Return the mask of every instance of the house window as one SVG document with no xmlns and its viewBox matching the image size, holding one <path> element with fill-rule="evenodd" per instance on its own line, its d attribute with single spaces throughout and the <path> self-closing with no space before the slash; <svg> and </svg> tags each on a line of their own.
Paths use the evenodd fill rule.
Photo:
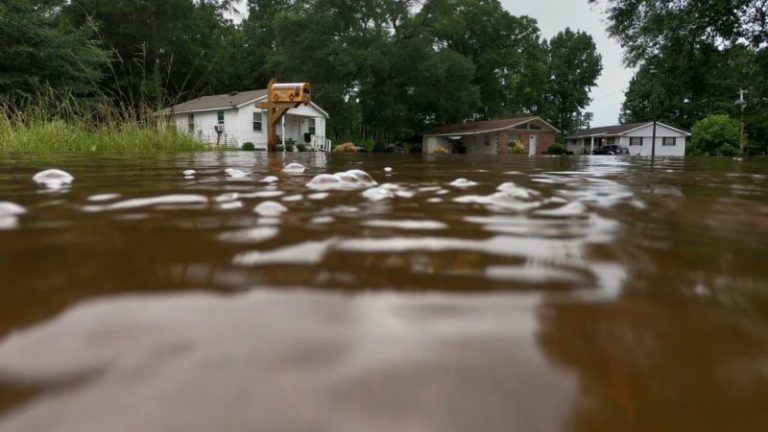
<svg viewBox="0 0 768 432">
<path fill-rule="evenodd" d="M 225 121 L 224 120 L 224 111 L 218 111 L 217 114 L 217 121 L 219 125 L 224 125 Z"/>
<path fill-rule="evenodd" d="M 484 144 L 487 148 L 488 145 L 489 147 L 491 142 L 491 138 L 490 134 L 486 134 L 485 136 L 484 134 Z"/>
<path fill-rule="evenodd" d="M 262 113 L 260 112 L 253 112 L 252 123 L 253 131 L 262 131 Z"/>
<path fill-rule="evenodd" d="M 630 137 L 630 146 L 642 146 L 643 144 L 643 137 Z"/>
<path fill-rule="evenodd" d="M 676 137 L 664 137 L 663 140 L 662 145 L 665 146 L 676 146 Z"/>
<path fill-rule="evenodd" d="M 189 114 L 187 117 L 187 124 L 188 132 L 190 133 L 194 133 L 195 127 L 194 118 L 194 114 Z"/>
<path fill-rule="evenodd" d="M 316 134 L 316 119 L 312 118 L 313 119 L 309 119 L 309 123 L 308 130 L 309 134 L 314 135 Z"/>
</svg>

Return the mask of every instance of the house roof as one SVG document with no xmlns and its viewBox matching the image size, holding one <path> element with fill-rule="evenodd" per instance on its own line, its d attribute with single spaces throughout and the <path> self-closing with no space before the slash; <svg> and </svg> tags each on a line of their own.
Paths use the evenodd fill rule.
<svg viewBox="0 0 768 432">
<path fill-rule="evenodd" d="M 537 116 L 528 116 L 524 117 L 514 117 L 510 118 L 481 121 L 445 125 L 431 130 L 424 133 L 424 135 L 435 135 L 439 136 L 454 135 L 473 135 L 498 131 L 507 129 L 536 120 L 542 123 L 556 132 L 560 132 L 556 128 Z"/>
<path fill-rule="evenodd" d="M 178 114 L 235 109 L 267 97 L 268 89 L 259 89 L 253 90 L 227 93 L 227 94 L 204 96 L 182 103 L 175 105 L 157 112 L 155 115 Z M 327 118 L 330 118 L 329 114 L 314 102 L 310 102 L 310 105 L 315 108 Z"/>
<path fill-rule="evenodd" d="M 641 122 L 637 123 L 631 123 L 587 129 L 578 131 L 567 137 L 571 139 L 578 138 L 596 136 L 620 136 L 630 132 L 653 124 L 653 122 Z M 685 134 L 690 135 L 688 131 L 678 128 L 670 126 L 660 122 L 656 122 L 658 126 L 665 127 Z"/>
<path fill-rule="evenodd" d="M 267 89 L 260 89 L 217 95 L 205 96 L 172 106 L 162 112 L 172 112 L 176 113 L 195 112 L 212 110 L 233 109 L 245 104 L 267 96 Z"/>
</svg>

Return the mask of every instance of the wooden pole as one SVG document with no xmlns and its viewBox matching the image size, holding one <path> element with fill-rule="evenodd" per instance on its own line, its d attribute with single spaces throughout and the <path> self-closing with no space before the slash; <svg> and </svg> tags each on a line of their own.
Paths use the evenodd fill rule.
<svg viewBox="0 0 768 432">
<path fill-rule="evenodd" d="M 296 108 L 300 106 L 302 102 L 292 102 L 288 103 L 284 102 L 276 102 L 271 99 L 273 86 L 276 82 L 276 79 L 271 79 L 268 85 L 267 101 L 258 104 L 259 108 L 267 110 L 267 136 L 268 152 L 272 152 L 276 151 L 277 141 L 277 128 L 278 124 L 286 113 L 292 108 Z"/>
</svg>

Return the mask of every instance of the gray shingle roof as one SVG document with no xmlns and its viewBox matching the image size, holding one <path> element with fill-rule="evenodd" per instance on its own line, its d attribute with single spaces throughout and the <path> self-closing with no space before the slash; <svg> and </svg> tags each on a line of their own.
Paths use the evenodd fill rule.
<svg viewBox="0 0 768 432">
<path fill-rule="evenodd" d="M 220 95 L 204 96 L 182 103 L 173 106 L 164 110 L 165 113 L 172 111 L 176 113 L 193 112 L 197 111 L 223 109 L 232 109 L 247 102 L 266 96 L 268 89 L 260 89 L 224 94 Z"/>
<path fill-rule="evenodd" d="M 424 132 L 424 135 L 467 135 L 488 132 L 510 128 L 534 120 L 539 120 L 543 123 L 548 124 L 540 118 L 535 116 L 528 116 L 524 117 L 519 117 L 471 122 L 456 124 L 449 124 Z"/>
<path fill-rule="evenodd" d="M 643 122 L 641 123 L 632 123 L 588 129 L 578 131 L 567 137 L 570 138 L 576 138 L 600 135 L 605 135 L 609 136 L 616 135 L 620 135 L 631 130 L 650 124 L 652 122 Z"/>
</svg>

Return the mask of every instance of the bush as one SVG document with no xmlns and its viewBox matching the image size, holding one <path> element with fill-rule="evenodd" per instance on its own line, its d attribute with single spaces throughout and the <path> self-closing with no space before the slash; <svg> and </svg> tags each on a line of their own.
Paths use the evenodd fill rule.
<svg viewBox="0 0 768 432">
<path fill-rule="evenodd" d="M 357 150 L 354 144 L 350 142 L 348 142 L 336 146 L 335 148 L 334 146 L 333 152 L 339 153 L 342 152 L 357 152 Z"/>
<path fill-rule="evenodd" d="M 711 115 L 696 123 L 692 129 L 692 133 L 691 142 L 689 146 L 689 153 L 696 155 L 719 155 L 720 151 L 729 152 L 733 149 L 739 149 L 740 133 L 740 126 L 738 121 L 726 115 Z"/>
<path fill-rule="evenodd" d="M 275 151 L 278 152 L 283 152 L 284 150 L 284 146 L 281 144 L 277 144 L 275 147 Z"/>
<path fill-rule="evenodd" d="M 251 142 L 245 142 L 241 147 L 242 150 L 245 151 L 254 151 L 255 149 L 255 145 Z"/>
<path fill-rule="evenodd" d="M 433 151 L 432 153 L 435 154 L 448 154 L 449 152 L 445 147 L 441 146 L 437 146 Z"/>
<path fill-rule="evenodd" d="M 719 156 L 730 157 L 735 157 L 739 155 L 740 151 L 735 147 L 728 144 L 724 144 L 716 149 L 715 155 Z"/>
<path fill-rule="evenodd" d="M 555 142 L 555 143 L 551 145 L 547 151 L 548 154 L 553 155 L 561 155 L 565 154 L 567 150 L 563 144 Z"/>
<path fill-rule="evenodd" d="M 511 149 L 511 153 L 514 154 L 524 154 L 526 153 L 525 148 L 522 143 L 518 142 L 514 144 L 514 145 Z"/>
<path fill-rule="evenodd" d="M 302 143 L 300 143 L 296 145 L 296 149 L 300 152 L 305 152 L 308 150 L 306 144 Z"/>
<path fill-rule="evenodd" d="M 289 141 L 286 142 L 285 147 L 286 152 L 293 152 L 295 148 L 295 146 L 293 142 L 289 140 Z"/>
</svg>

